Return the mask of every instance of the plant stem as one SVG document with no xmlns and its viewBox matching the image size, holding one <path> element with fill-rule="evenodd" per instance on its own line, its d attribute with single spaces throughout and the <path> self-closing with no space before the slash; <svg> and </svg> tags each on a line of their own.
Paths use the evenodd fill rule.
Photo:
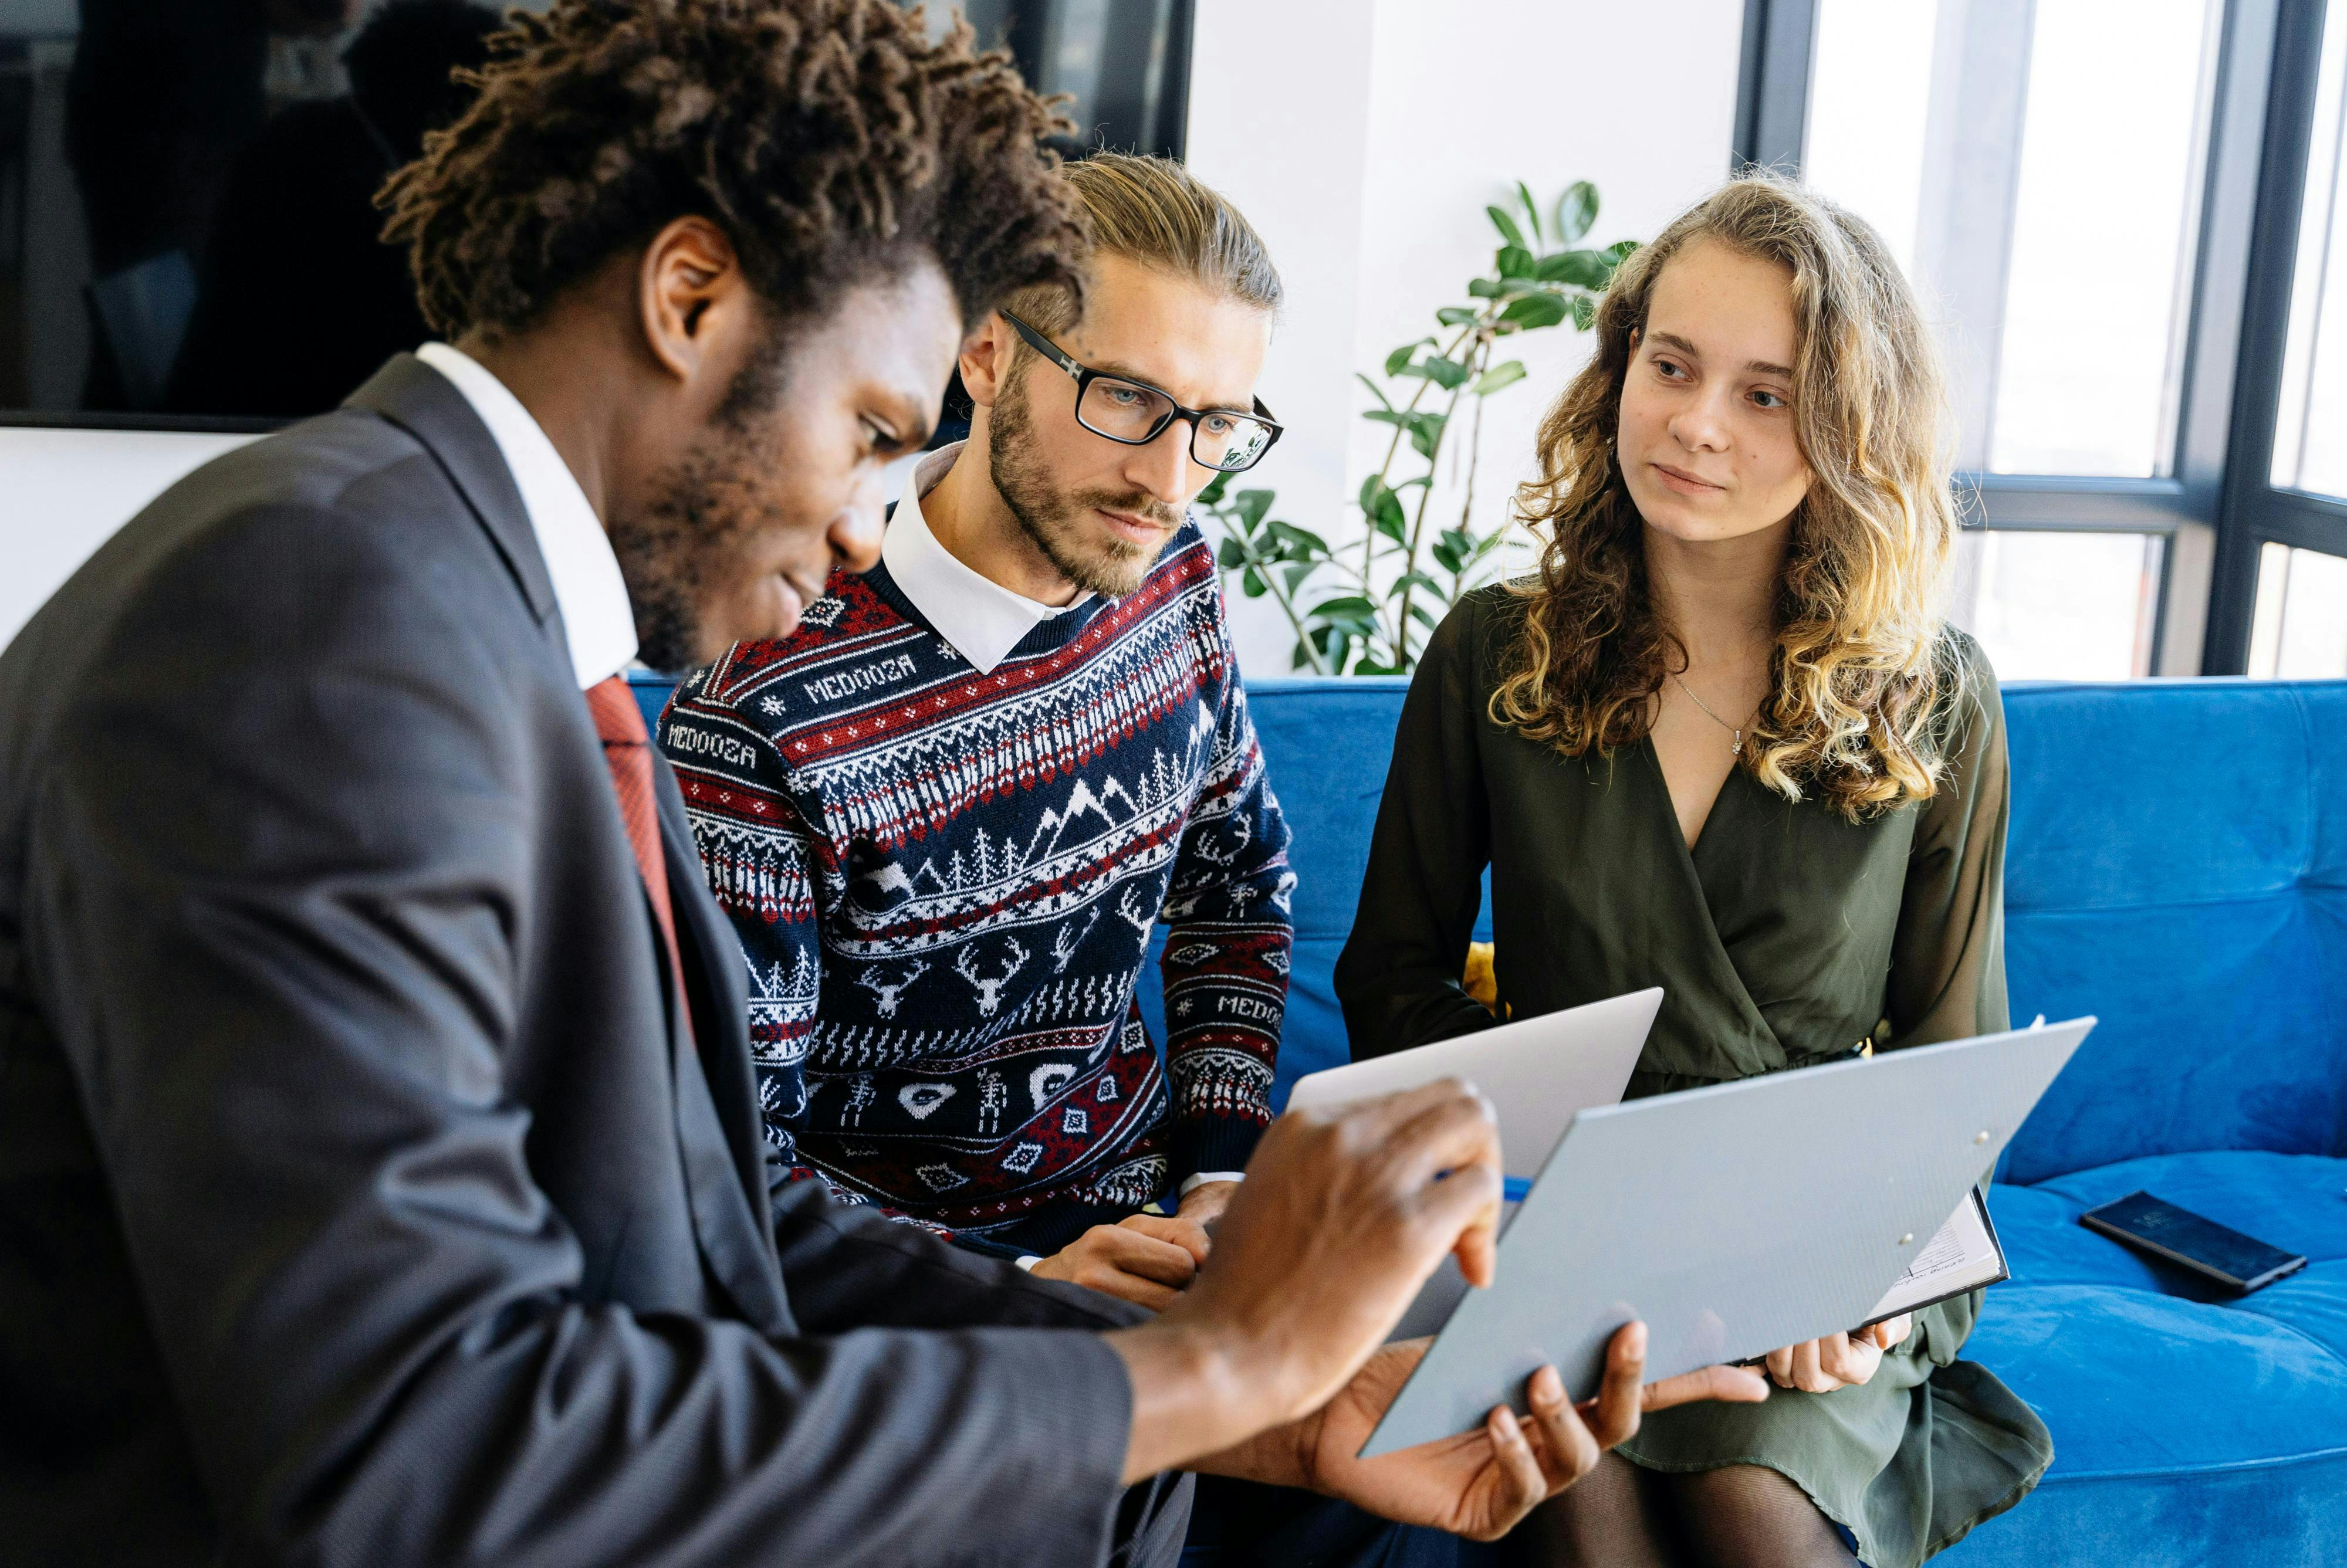
<svg viewBox="0 0 2347 1568">
<path fill-rule="evenodd" d="M 1469 382 L 1463 381 L 1451 393 L 1445 411 L 1443 429 L 1437 436 L 1433 450 L 1429 453 L 1429 483 L 1423 487 L 1416 514 L 1413 518 L 1407 547 L 1406 573 L 1417 571 L 1424 523 L 1433 490 L 1432 476 L 1450 430 L 1450 421 Z M 1392 645 L 1395 657 L 1388 661 L 1400 669 L 1409 664 L 1408 645 L 1410 602 L 1416 585 L 1405 581 L 1398 609 L 1395 637 Z"/>
<path fill-rule="evenodd" d="M 1371 520 L 1365 517 L 1364 557 L 1360 576 L 1364 592 L 1368 592 L 1374 567 L 1375 541 L 1378 536 Z M 1399 444 L 1405 433 L 1403 425 L 1396 423 L 1387 453 L 1376 473 L 1380 484 L 1385 484 L 1397 456 Z M 1467 323 L 1441 352 L 1442 357 L 1450 358 L 1461 344 L 1480 330 L 1482 323 L 1481 316 L 1477 322 Z M 1405 414 L 1414 412 L 1426 393 L 1434 384 L 1420 378 L 1418 388 L 1401 412 Z M 1414 559 L 1406 566 L 1405 570 L 1416 569 Z M 1430 489 L 1432 468 L 1430 457 Z M 1491 313 L 1487 305 L 1485 314 Z"/>
<path fill-rule="evenodd" d="M 1316 674 L 1327 676 L 1332 673 L 1318 648 L 1308 635 L 1290 597 L 1279 579 L 1243 530 L 1225 527 L 1224 535 L 1236 541 L 1250 568 L 1255 570 L 1289 620 L 1301 648 L 1305 651 Z"/>
</svg>

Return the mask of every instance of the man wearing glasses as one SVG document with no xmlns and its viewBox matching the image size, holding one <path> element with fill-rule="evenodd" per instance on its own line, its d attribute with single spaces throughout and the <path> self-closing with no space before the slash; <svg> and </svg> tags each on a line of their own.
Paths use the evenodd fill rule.
<svg viewBox="0 0 2347 1568">
<path fill-rule="evenodd" d="M 662 724 L 710 880 L 750 959 L 750 1022 L 769 1131 L 801 1175 L 976 1249 L 1155 1308 L 1170 1303 L 1206 1255 L 1208 1235 L 1265 1125 L 1289 966 L 1287 835 L 1246 711 L 1208 548 L 1184 507 L 1215 474 L 1251 467 L 1280 433 L 1253 393 L 1281 291 L 1260 239 L 1229 203 L 1171 162 L 1107 154 L 1070 168 L 1095 239 L 1086 296 L 1028 290 L 965 343 L 959 367 L 974 405 L 970 437 L 922 461 L 894 514 L 876 571 L 837 578 L 791 638 L 739 645 L 684 684 Z M 1163 917 L 1168 1037 L 1162 1066 L 1134 999 L 1151 935 Z"/>
</svg>

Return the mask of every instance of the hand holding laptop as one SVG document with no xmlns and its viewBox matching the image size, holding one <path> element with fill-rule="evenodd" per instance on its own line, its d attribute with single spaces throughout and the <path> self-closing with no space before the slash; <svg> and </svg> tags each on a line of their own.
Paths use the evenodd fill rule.
<svg viewBox="0 0 2347 1568">
<path fill-rule="evenodd" d="M 1863 1385 L 1876 1373 L 1885 1351 L 1903 1342 L 1911 1329 L 1911 1316 L 1903 1314 L 1857 1330 L 1810 1340 L 1771 1352 L 1762 1359 L 1769 1379 L 1780 1388 L 1815 1393 Z"/>
<path fill-rule="evenodd" d="M 1554 1368 L 1543 1368 L 1528 1380 L 1523 1417 L 1501 1406 L 1490 1411 L 1481 1429 L 1366 1460 L 1358 1452 L 1431 1343 L 1424 1338 L 1383 1346 L 1351 1384 L 1298 1430 L 1307 1485 L 1328 1494 L 1347 1498 L 1383 1516 L 1428 1524 L 1476 1541 L 1494 1540 L 1532 1509 L 1589 1473 L 1603 1455 L 1636 1433 L 1643 1413 L 1697 1401 L 1759 1402 L 1768 1397 L 1768 1385 L 1752 1372 L 1716 1367 L 1656 1384 L 1643 1383 L 1647 1333 L 1635 1322 L 1617 1331 L 1609 1344 L 1604 1379 L 1598 1397 L 1573 1406 Z"/>
</svg>

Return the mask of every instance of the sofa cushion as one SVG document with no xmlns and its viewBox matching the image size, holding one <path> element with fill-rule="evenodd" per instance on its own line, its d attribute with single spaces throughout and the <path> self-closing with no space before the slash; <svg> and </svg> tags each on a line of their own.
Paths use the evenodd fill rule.
<svg viewBox="0 0 2347 1568">
<path fill-rule="evenodd" d="M 2057 1459 L 2037 1493 L 1967 1540 L 1946 1560 L 1971 1565 L 2087 1562 L 2185 1565 L 2221 1561 L 2320 1563 L 2347 1535 L 2347 1159 L 2218 1151 L 2126 1161 L 2027 1187 L 1997 1186 L 1991 1204 L 2015 1279 L 1993 1290 L 1965 1356 L 1989 1367 L 2038 1411 L 2054 1433 Z M 2307 1270 L 2247 1297 L 2234 1298 L 2187 1271 L 2146 1258 L 2076 1224 L 2080 1212 L 2139 1189 L 2310 1257 Z"/>
<path fill-rule="evenodd" d="M 2209 1301 L 2239 1301 L 2251 1310 L 2270 1292 L 2237 1299 L 2189 1271 L 2146 1256 L 2076 1223 L 2080 1213 L 2140 1190 L 2316 1262 L 2347 1262 L 2347 1159 L 2251 1151 L 2222 1151 L 2125 1161 L 2024 1187 L 1999 1184 L 1992 1194 L 1993 1214 L 2017 1285 L 2105 1285 Z"/>
</svg>

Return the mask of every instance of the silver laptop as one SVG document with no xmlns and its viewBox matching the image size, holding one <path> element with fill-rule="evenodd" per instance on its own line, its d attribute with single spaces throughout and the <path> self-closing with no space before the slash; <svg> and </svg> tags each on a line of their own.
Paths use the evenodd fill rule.
<svg viewBox="0 0 2347 1568">
<path fill-rule="evenodd" d="M 1365 1459 L 1471 1430 L 1502 1401 L 1522 1409 L 1524 1380 L 1542 1364 L 1554 1363 L 1576 1400 L 1596 1393 L 1607 1340 L 1620 1325 L 1642 1317 L 1650 1327 L 1647 1375 L 1652 1381 L 1859 1327 L 1993 1163 L 2096 1022 L 2088 1018 L 1586 1110 L 1576 1115 L 1500 1240 L 1495 1285 L 1466 1293 L 1361 1452 Z"/>
<path fill-rule="evenodd" d="M 1658 987 L 1532 1018 L 1307 1075 L 1293 1085 L 1289 1108 L 1329 1108 L 1417 1087 L 1452 1075 L 1473 1082 L 1493 1104 L 1499 1121 L 1504 1172 L 1527 1182 L 1541 1170 L 1577 1112 L 1619 1102 L 1665 996 Z"/>
</svg>

